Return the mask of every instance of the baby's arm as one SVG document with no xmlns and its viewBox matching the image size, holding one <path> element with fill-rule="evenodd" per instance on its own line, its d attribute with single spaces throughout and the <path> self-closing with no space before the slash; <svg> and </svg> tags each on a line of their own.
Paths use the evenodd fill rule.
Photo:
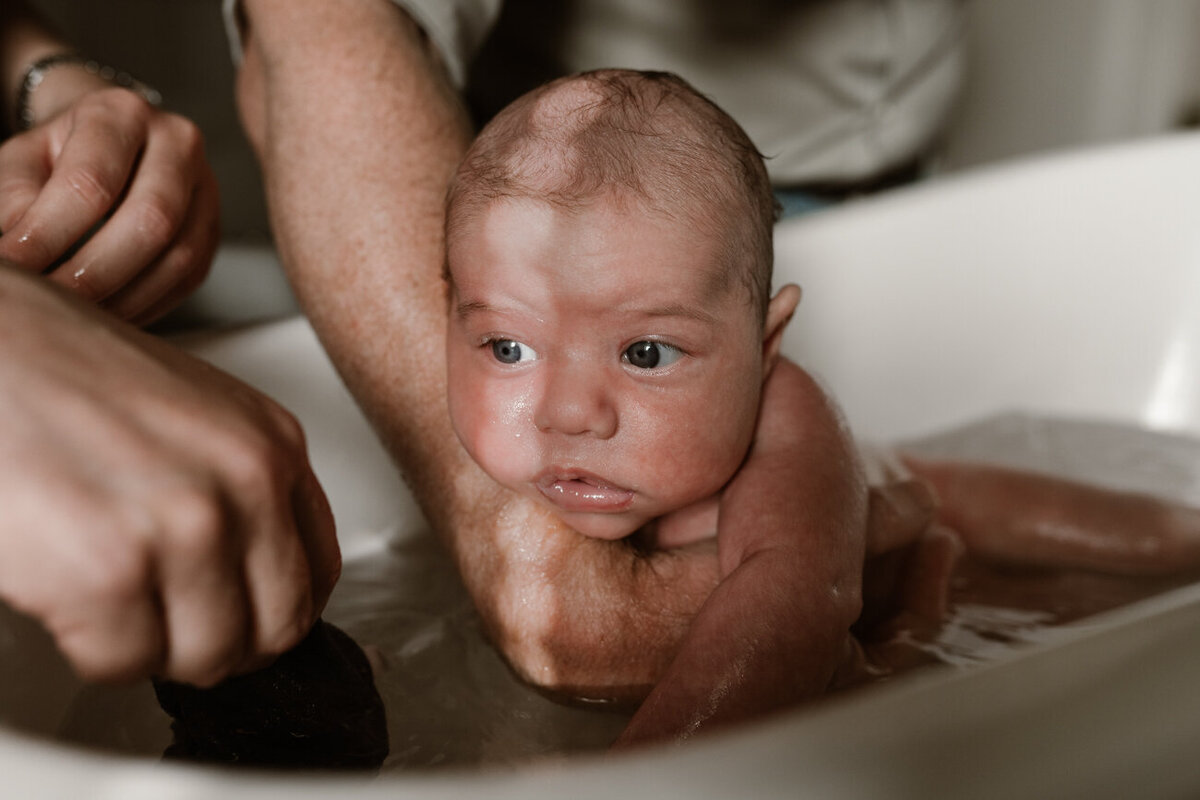
<svg viewBox="0 0 1200 800">
<path fill-rule="evenodd" d="M 957 531 L 969 551 L 986 558 L 1037 566 L 1085 569 L 1125 575 L 1161 575 L 1200 567 L 1200 510 L 1188 508 L 1146 495 L 1108 490 L 1049 476 L 986 465 L 925 461 L 912 457 L 904 457 L 910 469 L 933 486 L 938 499 L 940 521 Z"/>
<path fill-rule="evenodd" d="M 697 729 L 761 713 L 816 695 L 826 688 L 851 645 L 848 631 L 861 609 L 861 580 L 868 507 L 867 490 L 852 442 L 836 411 L 812 379 L 794 364 L 781 359 L 766 384 L 756 436 L 749 457 L 720 497 L 718 535 L 720 582 L 691 625 L 680 652 L 618 742 L 623 745 L 667 737 L 684 738 Z"/>
</svg>

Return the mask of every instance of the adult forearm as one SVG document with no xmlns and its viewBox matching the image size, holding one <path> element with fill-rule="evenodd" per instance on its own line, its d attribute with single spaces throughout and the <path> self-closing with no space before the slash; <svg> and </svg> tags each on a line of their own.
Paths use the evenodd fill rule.
<svg viewBox="0 0 1200 800">
<path fill-rule="evenodd" d="M 469 137 L 469 128 L 436 58 L 413 23 L 386 0 L 247 0 L 246 53 L 238 88 L 243 120 L 263 164 L 277 246 L 298 296 L 340 373 L 397 460 L 430 522 L 448 543 L 495 643 L 525 678 L 549 688 L 631 698 L 642 694 L 663 670 L 690 619 L 716 581 L 715 557 L 644 559 L 624 544 L 588 540 L 494 484 L 469 458 L 452 431 L 446 404 L 442 218 L 445 188 Z"/>
<path fill-rule="evenodd" d="M 344 379 L 406 466 L 416 458 L 410 436 L 425 430 L 444 431 L 442 221 L 444 190 L 470 136 L 467 121 L 417 27 L 387 0 L 251 0 L 244 5 L 249 24 L 244 65 L 239 80 L 239 101 L 250 138 L 256 143 L 264 171 L 277 246 L 297 295 Z"/>
</svg>

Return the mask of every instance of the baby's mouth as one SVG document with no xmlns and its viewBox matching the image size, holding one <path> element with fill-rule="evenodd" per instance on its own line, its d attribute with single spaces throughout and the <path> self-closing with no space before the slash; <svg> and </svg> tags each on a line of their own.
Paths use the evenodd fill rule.
<svg viewBox="0 0 1200 800">
<path fill-rule="evenodd" d="M 632 491 L 615 485 L 597 476 L 577 470 L 550 470 L 539 477 L 535 484 L 540 492 L 554 505 L 568 512 L 587 512 L 614 513 L 626 510 L 632 502 L 634 495 Z"/>
</svg>

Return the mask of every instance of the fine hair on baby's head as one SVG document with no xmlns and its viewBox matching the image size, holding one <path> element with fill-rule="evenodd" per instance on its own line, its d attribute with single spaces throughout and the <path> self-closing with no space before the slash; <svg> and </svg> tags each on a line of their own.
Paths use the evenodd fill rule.
<svg viewBox="0 0 1200 800">
<path fill-rule="evenodd" d="M 597 201 L 633 202 L 639 210 L 662 215 L 703 235 L 721 236 L 722 274 L 707 277 L 715 281 L 741 280 L 761 320 L 769 297 L 773 257 L 772 231 L 778 210 L 761 155 L 736 121 L 675 74 L 606 69 L 565 77 L 534 90 L 511 103 L 485 126 L 462 161 L 449 192 L 446 228 L 448 243 L 492 202 L 504 198 L 535 198 L 568 212 L 581 212 Z"/>
</svg>

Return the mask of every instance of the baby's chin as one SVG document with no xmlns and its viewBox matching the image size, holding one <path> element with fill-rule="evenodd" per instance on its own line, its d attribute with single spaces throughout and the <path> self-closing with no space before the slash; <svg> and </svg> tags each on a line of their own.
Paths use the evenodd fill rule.
<svg viewBox="0 0 1200 800">
<path fill-rule="evenodd" d="M 629 512 L 613 513 L 566 512 L 559 508 L 544 504 L 565 524 L 586 537 L 611 541 L 626 538 L 641 528 L 647 521 L 640 516 Z"/>
</svg>

